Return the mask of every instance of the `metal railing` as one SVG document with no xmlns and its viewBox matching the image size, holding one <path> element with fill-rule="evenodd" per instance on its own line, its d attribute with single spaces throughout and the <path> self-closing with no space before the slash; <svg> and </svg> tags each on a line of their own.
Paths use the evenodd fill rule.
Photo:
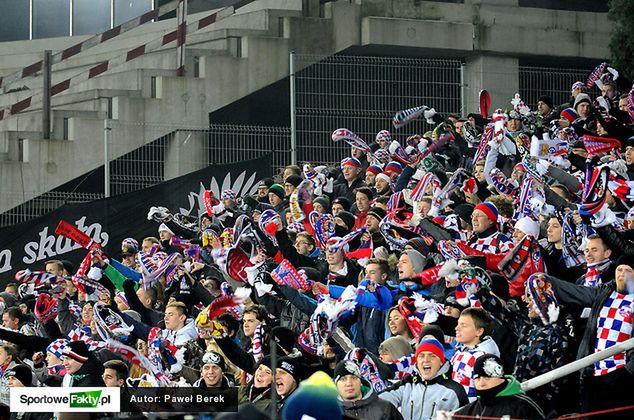
<svg viewBox="0 0 634 420">
<path fill-rule="evenodd" d="M 338 128 L 347 127 L 369 143 L 374 141 L 377 132 L 386 128 L 398 139 L 403 140 L 411 134 L 424 132 L 430 128 L 422 119 L 412 122 L 405 130 L 397 131 L 390 125 L 391 118 L 398 111 L 420 105 L 427 105 L 445 113 L 460 113 L 461 60 L 391 57 L 353 56 L 348 55 L 320 56 L 294 54 L 295 82 L 295 113 L 297 132 L 297 158 L 299 163 L 307 161 L 334 164 L 349 154 L 348 148 L 341 144 L 334 144 L 331 140 L 331 133 Z"/>
</svg>

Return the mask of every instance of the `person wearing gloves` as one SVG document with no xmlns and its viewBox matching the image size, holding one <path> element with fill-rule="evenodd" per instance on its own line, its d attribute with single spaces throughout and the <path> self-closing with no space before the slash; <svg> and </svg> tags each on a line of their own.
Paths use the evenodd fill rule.
<svg viewBox="0 0 634 420">
<path fill-rule="evenodd" d="M 451 379 L 451 364 L 445 359 L 443 346 L 437 339 L 426 339 L 421 341 L 416 350 L 416 367 L 413 374 L 384 392 L 380 393 L 379 397 L 390 402 L 399 409 L 404 419 L 429 419 L 434 418 L 436 412 L 440 410 L 453 410 L 468 403 L 467 396 L 462 386 Z"/>
<path fill-rule="evenodd" d="M 473 374 L 477 396 L 476 400 L 461 408 L 453 414 L 457 415 L 478 417 L 499 418 L 534 419 L 545 419 L 544 414 L 538 405 L 522 391 L 520 384 L 513 376 L 505 375 L 501 360 L 495 355 L 487 354 L 479 357 L 475 362 Z"/>
<path fill-rule="evenodd" d="M 334 379 L 339 395 L 338 399 L 343 407 L 345 414 L 361 419 L 368 420 L 402 420 L 403 418 L 395 406 L 389 402 L 379 398 L 372 388 L 371 384 L 361 375 L 359 365 L 353 361 L 347 360 L 343 360 L 337 364 L 334 373 Z"/>
</svg>

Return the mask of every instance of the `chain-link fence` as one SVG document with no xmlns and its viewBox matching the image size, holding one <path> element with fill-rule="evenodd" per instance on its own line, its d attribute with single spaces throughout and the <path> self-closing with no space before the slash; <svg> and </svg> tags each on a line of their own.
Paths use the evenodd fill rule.
<svg viewBox="0 0 634 420">
<path fill-rule="evenodd" d="M 349 154 L 345 145 L 332 143 L 331 133 L 338 128 L 348 128 L 370 143 L 374 141 L 377 132 L 386 128 L 398 139 L 399 132 L 392 127 L 391 120 L 395 113 L 401 110 L 421 105 L 427 105 L 446 113 L 460 113 L 460 60 L 390 57 L 345 56 L 339 55 L 324 57 L 305 55 L 295 55 L 296 114 L 298 162 L 336 163 Z M 403 136 L 424 132 L 429 128 L 422 118 L 409 125 Z"/>
<path fill-rule="evenodd" d="M 525 66 L 519 66 L 519 91 L 522 98 L 527 105 L 534 109 L 539 97 L 543 95 L 550 96 L 553 100 L 555 105 L 560 105 L 568 102 L 571 96 L 571 87 L 577 81 L 581 81 L 585 83 L 592 69 L 581 69 L 549 67 Z"/>
</svg>

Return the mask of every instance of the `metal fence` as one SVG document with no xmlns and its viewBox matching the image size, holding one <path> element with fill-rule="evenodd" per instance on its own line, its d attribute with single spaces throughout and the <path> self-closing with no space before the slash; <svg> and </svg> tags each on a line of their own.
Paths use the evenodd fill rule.
<svg viewBox="0 0 634 420">
<path fill-rule="evenodd" d="M 443 113 L 459 113 L 461 108 L 461 61 L 454 60 L 390 57 L 294 55 L 297 158 L 299 163 L 307 162 L 335 164 L 350 153 L 346 145 L 332 143 L 331 134 L 335 129 L 345 127 L 355 132 L 371 144 L 378 130 L 387 129 L 400 141 L 412 133 L 422 133 L 430 128 L 421 117 L 399 132 L 391 127 L 391 118 L 397 111 L 420 105 L 432 106 Z M 228 163 L 255 158 L 269 152 L 273 152 L 273 166 L 276 171 L 291 163 L 291 129 L 287 127 L 236 125 L 212 125 L 208 127 L 187 127 L 176 124 L 148 124 L 113 121 L 107 133 L 110 193 L 116 195 L 141 189 L 213 164 Z M 519 91 L 524 99 L 532 108 L 541 94 L 549 94 L 558 105 L 568 100 L 570 87 L 576 80 L 585 80 L 591 70 L 547 67 L 519 66 Z M 0 227 L 27 221 L 51 211 L 64 204 L 88 201 L 104 197 L 103 175 L 98 187 L 79 191 L 58 188 L 26 202 L 0 215 Z M 20 197 L 20 192 L 2 192 Z"/>
<path fill-rule="evenodd" d="M 539 97 L 545 95 L 551 96 L 556 106 L 567 102 L 571 96 L 571 86 L 577 81 L 586 81 L 592 69 L 581 69 L 548 67 L 526 66 L 519 66 L 519 91 L 524 102 L 534 109 Z"/>
<path fill-rule="evenodd" d="M 79 203 L 93 201 L 103 198 L 103 193 L 68 192 L 56 191 L 49 191 L 14 208 L 0 215 L 0 227 L 9 226 L 31 220 L 48 213 L 66 204 Z"/>
<path fill-rule="evenodd" d="M 185 127 L 172 124 L 146 124 L 115 121 L 110 121 L 107 134 L 110 187 L 110 195 L 118 195 L 146 188 L 172 178 L 186 174 L 213 164 L 232 163 L 273 153 L 273 169 L 277 172 L 290 162 L 290 127 L 280 127 L 237 125 L 212 125 L 208 127 Z M 90 182 L 92 192 L 82 192 L 72 190 L 83 182 L 85 175 L 69 183 L 69 188 L 61 187 L 24 202 L 0 215 L 0 228 L 27 221 L 48 213 L 65 204 L 81 203 L 103 198 L 105 194 L 104 170 L 102 164 L 90 174 L 96 174 Z M 12 195 L 21 201 L 25 199 L 25 193 L 2 191 L 6 195 Z"/>
<path fill-rule="evenodd" d="M 113 121 L 109 135 L 112 153 L 109 158 L 110 162 L 110 186 L 112 195 L 122 194 L 151 186 L 172 178 L 192 172 L 210 165 L 236 162 L 257 158 L 271 152 L 273 153 L 273 170 L 278 171 L 290 162 L 290 129 L 286 127 L 214 124 L 205 128 L 187 127 L 171 125 L 142 124 Z M 145 145 L 130 150 L 130 136 L 145 137 Z"/>
<path fill-rule="evenodd" d="M 390 57 L 377 57 L 337 55 L 328 57 L 307 55 L 294 55 L 296 102 L 297 152 L 298 162 L 307 161 L 334 164 L 350 153 L 344 145 L 331 142 L 331 133 L 338 128 L 348 128 L 370 143 L 374 141 L 377 131 L 388 129 L 397 138 L 424 132 L 429 128 L 422 118 L 408 125 L 406 132 L 398 132 L 392 127 L 391 119 L 397 111 L 421 105 L 427 105 L 445 113 L 459 113 L 461 104 L 460 98 L 461 60 Z"/>
</svg>

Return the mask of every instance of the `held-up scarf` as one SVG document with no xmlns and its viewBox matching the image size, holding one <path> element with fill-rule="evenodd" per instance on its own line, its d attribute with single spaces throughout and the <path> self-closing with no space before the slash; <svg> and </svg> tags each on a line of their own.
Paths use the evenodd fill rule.
<svg viewBox="0 0 634 420">
<path fill-rule="evenodd" d="M 601 275 L 607 270 L 611 262 L 609 258 L 602 261 L 594 264 L 588 264 L 587 271 L 584 277 L 584 286 L 589 287 L 594 287 L 600 284 Z"/>
</svg>

